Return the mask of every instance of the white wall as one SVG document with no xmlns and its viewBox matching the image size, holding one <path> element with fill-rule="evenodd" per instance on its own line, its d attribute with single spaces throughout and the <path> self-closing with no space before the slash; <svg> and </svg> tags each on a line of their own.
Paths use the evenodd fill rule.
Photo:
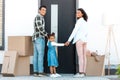
<svg viewBox="0 0 120 80">
<path fill-rule="evenodd" d="M 119 8 L 120 7 L 118 1 L 120 0 L 79 0 L 79 7 L 80 7 L 84 8 L 88 15 L 89 19 L 88 21 L 89 25 L 88 48 L 89 49 L 92 51 L 98 50 L 99 55 L 100 54 L 104 54 L 106 42 L 107 34 L 107 29 L 102 23 L 102 17 L 104 12 L 108 12 L 113 13 L 111 16 L 115 16 L 113 14 L 116 13 L 120 13 Z M 38 4 L 38 0 L 5 0 L 5 50 L 7 50 L 8 43 L 7 40 L 8 36 L 21 35 L 32 35 L 33 31 L 33 20 L 35 16 L 37 13 Z M 116 42 L 117 44 L 118 52 L 120 52 L 120 42 L 119 44 L 120 38 L 119 34 L 120 26 L 118 25 L 116 26 L 119 26 L 114 28 Z M 112 43 L 111 54 L 111 63 L 114 64 L 118 63 L 117 59 L 116 61 L 116 57 L 117 57 L 114 49 L 114 45 Z M 3 57 L 4 51 L 0 51 L 0 63 L 2 63 L 3 59 Z M 118 16 L 117 14 L 116 16 Z M 120 16 L 119 17 L 120 19 Z"/>
<path fill-rule="evenodd" d="M 98 50 L 98 53 L 101 54 L 105 54 L 105 49 L 107 40 L 107 36 L 108 28 L 104 25 L 103 24 L 103 14 L 106 14 L 111 17 L 109 18 L 112 20 L 114 19 L 118 21 L 117 23 L 119 23 L 119 24 L 115 25 L 114 30 L 114 34 L 117 47 L 119 56 L 120 58 L 120 45 L 119 40 L 120 42 L 120 35 L 119 37 L 120 31 L 119 33 L 120 28 L 120 9 L 119 8 L 120 6 L 118 1 L 120 0 L 79 0 L 79 8 L 82 8 L 87 12 L 88 16 L 89 29 L 88 44 L 88 49 L 92 50 L 90 51 L 94 51 Z M 120 65 L 120 60 L 117 59 L 117 53 L 116 55 L 115 45 L 113 43 L 113 38 L 114 40 L 113 36 L 111 39 L 111 46 L 110 50 L 111 54 L 110 56 L 111 64 L 117 64 L 119 63 Z M 106 63 L 107 65 L 107 62 Z"/>
<path fill-rule="evenodd" d="M 8 41 L 7 43 L 8 36 L 15 36 L 19 35 L 24 36 L 31 36 L 33 32 L 33 21 L 35 16 L 36 16 L 38 9 L 38 0 L 5 0 L 5 50 L 6 52 L 8 45 Z M 3 61 L 4 51 L 0 51 L 0 65 Z"/>
</svg>

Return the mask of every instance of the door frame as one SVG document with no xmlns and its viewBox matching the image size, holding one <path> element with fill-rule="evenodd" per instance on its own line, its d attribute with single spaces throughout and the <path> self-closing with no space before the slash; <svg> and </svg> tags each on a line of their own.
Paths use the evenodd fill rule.
<svg viewBox="0 0 120 80">
<path fill-rule="evenodd" d="M 76 9 L 75 9 L 76 11 L 79 7 L 79 0 L 75 0 L 76 2 Z M 75 73 L 78 72 L 78 63 L 76 63 L 75 66 Z M 38 10 L 39 8 L 40 7 L 42 2 L 41 1 L 43 0 L 38 0 Z M 76 57 L 75 63 L 76 62 L 78 62 L 77 57 L 77 55 L 74 56 Z M 75 51 L 75 55 L 76 54 L 76 49 Z"/>
<path fill-rule="evenodd" d="M 79 0 L 76 0 L 76 9 L 79 8 Z M 38 10 L 41 5 L 41 0 L 38 0 Z"/>
</svg>

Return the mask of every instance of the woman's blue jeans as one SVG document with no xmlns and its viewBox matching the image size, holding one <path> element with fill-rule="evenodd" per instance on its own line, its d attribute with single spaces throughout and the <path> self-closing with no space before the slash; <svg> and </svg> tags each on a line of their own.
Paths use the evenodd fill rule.
<svg viewBox="0 0 120 80">
<path fill-rule="evenodd" d="M 43 38 L 38 38 L 33 42 L 34 48 L 33 61 L 33 66 L 34 72 L 43 73 L 44 69 L 43 65 L 44 59 L 44 55 L 45 43 L 45 39 Z"/>
</svg>

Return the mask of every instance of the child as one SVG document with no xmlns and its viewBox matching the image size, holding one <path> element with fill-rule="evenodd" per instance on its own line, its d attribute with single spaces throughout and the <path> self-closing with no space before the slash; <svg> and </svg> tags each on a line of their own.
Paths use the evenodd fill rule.
<svg viewBox="0 0 120 80">
<path fill-rule="evenodd" d="M 48 65 L 50 68 L 50 77 L 61 77 L 61 75 L 56 73 L 56 68 L 58 65 L 58 59 L 57 58 L 55 46 L 64 46 L 64 44 L 62 43 L 56 43 L 55 40 L 55 33 L 51 33 L 53 34 L 48 34 L 48 40 L 47 44 L 48 48 L 48 54 L 47 52 L 48 58 Z"/>
</svg>

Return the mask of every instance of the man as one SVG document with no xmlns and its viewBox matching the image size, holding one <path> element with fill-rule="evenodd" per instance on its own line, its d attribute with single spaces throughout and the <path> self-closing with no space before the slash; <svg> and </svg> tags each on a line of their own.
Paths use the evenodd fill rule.
<svg viewBox="0 0 120 80">
<path fill-rule="evenodd" d="M 43 71 L 44 73 L 43 61 L 44 63 L 44 56 L 45 42 L 45 35 L 47 38 L 47 32 L 45 30 L 45 24 L 44 17 L 46 13 L 46 6 L 41 6 L 39 9 L 39 14 L 35 17 L 34 24 L 34 32 L 32 37 L 34 48 L 33 60 L 33 64 L 34 76 L 41 76 L 39 77 L 44 76 Z"/>
</svg>

